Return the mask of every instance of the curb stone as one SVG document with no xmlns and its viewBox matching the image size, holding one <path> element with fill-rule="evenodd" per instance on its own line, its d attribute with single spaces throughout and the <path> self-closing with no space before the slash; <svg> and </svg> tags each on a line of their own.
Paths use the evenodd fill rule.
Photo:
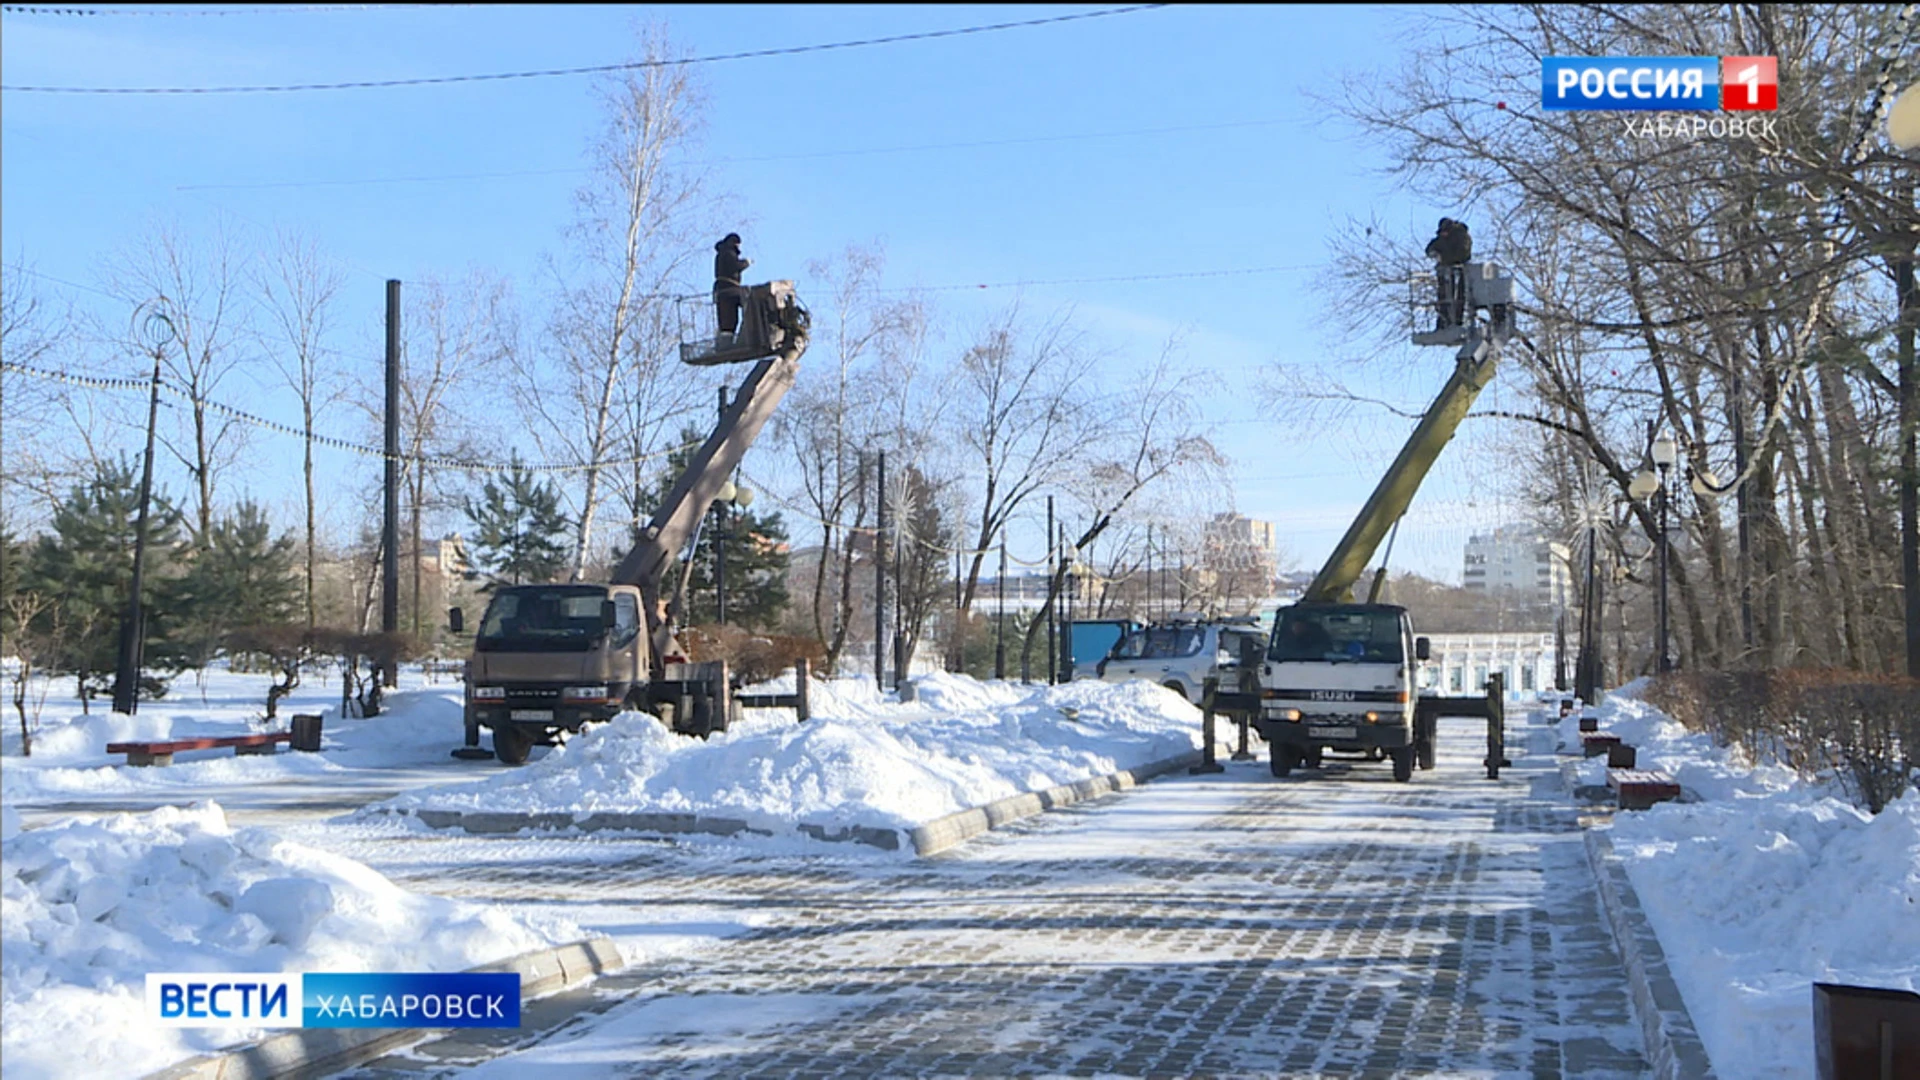
<svg viewBox="0 0 1920 1080">
<path fill-rule="evenodd" d="M 1584 813 L 1580 816 L 1584 845 L 1607 922 L 1628 977 L 1633 1010 L 1640 1023 L 1654 1080 L 1716 1080 L 1711 1062 L 1688 1011 L 1658 939 L 1634 891 L 1622 859 L 1616 855 L 1606 831 L 1592 827 Z M 1559 770 L 1567 795 L 1597 817 L 1612 818 L 1611 807 L 1589 805 L 1591 790 L 1576 786 L 1576 763 L 1566 761 Z"/>
<path fill-rule="evenodd" d="M 376 1058 L 392 1050 L 428 1038 L 441 1029 L 419 1028 L 302 1028 L 275 1035 L 234 1050 L 201 1055 L 147 1075 L 146 1080 L 304 1080 L 337 1072 Z M 467 969 L 477 973 L 520 973 L 522 1000 L 561 990 L 625 966 L 618 947 L 610 938 L 598 937 Z"/>
<path fill-rule="evenodd" d="M 1039 791 L 1022 793 L 943 817 L 914 828 L 910 834 L 915 853 L 923 857 L 944 851 L 983 833 L 1029 816 L 1134 787 L 1151 778 L 1189 766 L 1201 760 L 1201 751 L 1192 751 L 1142 766 Z"/>
<path fill-rule="evenodd" d="M 910 844 L 917 856 L 933 855 L 988 831 L 1034 815 L 1137 786 L 1154 777 L 1200 762 L 1201 752 L 1191 751 L 1134 768 L 1008 797 L 942 817 L 909 830 L 861 825 L 831 826 L 803 822 L 794 826 L 799 833 L 825 842 L 852 842 L 894 852 Z M 433 829 L 461 829 L 471 834 L 513 834 L 525 829 L 562 832 L 626 831 L 659 834 L 753 835 L 770 837 L 774 833 L 737 819 L 704 817 L 682 813 L 536 813 L 468 812 L 422 809 L 385 812 L 414 818 Z"/>
</svg>

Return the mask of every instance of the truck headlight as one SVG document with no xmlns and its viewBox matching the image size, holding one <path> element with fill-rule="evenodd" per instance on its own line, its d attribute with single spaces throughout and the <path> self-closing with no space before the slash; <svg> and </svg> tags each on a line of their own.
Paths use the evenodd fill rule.
<svg viewBox="0 0 1920 1080">
<path fill-rule="evenodd" d="M 603 702 L 609 700 L 611 696 L 611 687 L 604 684 L 587 686 L 569 686 L 564 688 L 563 695 L 564 700 L 579 702 Z"/>
<path fill-rule="evenodd" d="M 475 686 L 472 691 L 473 700 L 505 700 L 505 688 L 500 686 Z"/>
</svg>

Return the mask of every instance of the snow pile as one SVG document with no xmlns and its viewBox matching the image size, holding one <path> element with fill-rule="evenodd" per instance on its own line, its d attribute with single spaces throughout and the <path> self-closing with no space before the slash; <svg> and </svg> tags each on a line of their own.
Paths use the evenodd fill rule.
<svg viewBox="0 0 1920 1080">
<path fill-rule="evenodd" d="M 1690 730 L 1635 696 L 1642 683 L 1637 682 L 1610 694 L 1598 710 L 1601 731 L 1619 736 L 1625 744 L 1636 748 L 1636 768 L 1670 773 L 1692 797 L 1711 801 L 1784 792 L 1804 786 L 1797 772 L 1779 764 L 1749 762 L 1738 747 L 1719 747 L 1709 734 Z M 1601 786 L 1606 783 L 1606 758 L 1584 759 L 1579 766 L 1579 784 Z M 1559 720 L 1557 727 L 1562 749 L 1578 750 L 1581 744 L 1576 715 Z"/>
<path fill-rule="evenodd" d="M 1804 782 L 1791 770 L 1769 765 L 1748 768 L 1738 754 L 1686 729 L 1644 703 L 1617 695 L 1600 708 L 1601 727 L 1637 748 L 1637 766 L 1671 772 L 1697 802 L 1660 804 L 1648 811 L 1616 814 L 1610 835 L 1662 945 L 1696 1025 L 1720 1075 L 1760 1079 L 1805 1077 L 1813 1051 L 1811 984 L 1817 981 L 1920 991 L 1920 794 L 1911 792 L 1874 817 L 1833 796 L 1833 788 Z M 1604 783 L 1604 758 L 1583 763 L 1582 783 Z"/>
<path fill-rule="evenodd" d="M 142 1075 L 172 1061 L 259 1034 L 241 1029 L 171 1029 L 148 1025 L 144 1012 L 144 976 L 154 971 L 455 971 L 584 936 L 576 926 L 557 918 L 532 923 L 494 909 L 410 893 L 360 863 L 284 840 L 268 829 L 231 830 L 220 807 L 209 803 L 40 828 L 8 836 L 0 850 L 0 1039 L 8 1077 Z"/>
<path fill-rule="evenodd" d="M 462 688 L 455 684 L 392 692 L 380 717 L 340 720 L 337 688 L 304 687 L 281 706 L 279 722 L 270 729 L 259 724 L 265 677 L 213 673 L 209 675 L 210 704 L 170 698 L 143 704 L 135 716 L 109 712 L 81 714 L 76 703 L 65 712 L 52 712 L 34 739 L 32 757 L 19 757 L 16 737 L 0 777 L 0 798 L 8 803 L 67 802 L 103 796 L 178 790 L 193 798 L 215 785 L 261 785 L 288 778 L 329 779 L 350 770 L 445 762 L 447 749 L 462 743 Z M 129 766 L 123 755 L 108 755 L 106 746 L 120 741 L 153 741 L 201 736 L 231 736 L 286 729 L 295 712 L 323 715 L 323 755 L 297 753 L 282 746 L 274 756 L 239 756 L 230 749 L 184 751 L 166 768 Z"/>
<path fill-rule="evenodd" d="M 579 736 L 557 751 L 529 765 L 476 784 L 408 793 L 369 810 L 679 813 L 744 820 L 750 827 L 790 835 L 798 824 L 906 829 L 1003 797 L 1115 772 L 1192 751 L 1199 746 L 1199 713 L 1177 694 L 1147 683 L 1108 684 L 1091 681 L 1039 688 L 938 673 L 915 680 L 918 701 L 905 705 L 882 698 L 869 678 L 818 683 L 811 691 L 812 719 L 801 725 L 785 710 L 752 710 L 743 722 L 705 741 L 670 734 L 653 717 L 629 713 Z"/>
</svg>

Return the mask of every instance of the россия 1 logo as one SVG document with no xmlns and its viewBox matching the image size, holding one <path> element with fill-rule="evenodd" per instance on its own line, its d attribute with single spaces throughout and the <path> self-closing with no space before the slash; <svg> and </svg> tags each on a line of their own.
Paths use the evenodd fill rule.
<svg viewBox="0 0 1920 1080">
<path fill-rule="evenodd" d="M 1547 57 L 1542 60 L 1541 102 L 1544 109 L 1554 111 L 1775 111 L 1778 104 L 1777 57 Z"/>
</svg>

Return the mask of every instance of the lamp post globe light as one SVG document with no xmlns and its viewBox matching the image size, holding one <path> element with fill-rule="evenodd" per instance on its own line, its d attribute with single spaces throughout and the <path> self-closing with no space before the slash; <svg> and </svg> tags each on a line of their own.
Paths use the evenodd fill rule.
<svg viewBox="0 0 1920 1080">
<path fill-rule="evenodd" d="M 1670 434 L 1663 434 L 1652 442 L 1651 457 L 1658 474 L 1655 483 L 1658 539 L 1657 556 L 1658 586 L 1656 608 L 1656 671 L 1662 675 L 1674 669 L 1670 651 L 1670 611 L 1668 594 L 1670 473 L 1678 459 L 1677 444 Z"/>
<path fill-rule="evenodd" d="M 716 622 L 724 624 L 727 617 L 725 558 L 726 541 L 732 535 L 734 506 L 743 509 L 751 505 L 754 495 L 753 490 L 730 480 L 723 482 L 713 504 L 715 517 L 715 560 Z"/>
<path fill-rule="evenodd" d="M 165 349 L 177 339 L 177 329 L 161 308 L 169 301 L 162 295 L 135 310 L 135 337 L 152 357 L 151 391 L 135 535 L 128 606 L 120 628 L 112 710 L 129 715 L 136 713 L 144 647 L 143 574 L 154 457 L 157 409 Z"/>
</svg>

